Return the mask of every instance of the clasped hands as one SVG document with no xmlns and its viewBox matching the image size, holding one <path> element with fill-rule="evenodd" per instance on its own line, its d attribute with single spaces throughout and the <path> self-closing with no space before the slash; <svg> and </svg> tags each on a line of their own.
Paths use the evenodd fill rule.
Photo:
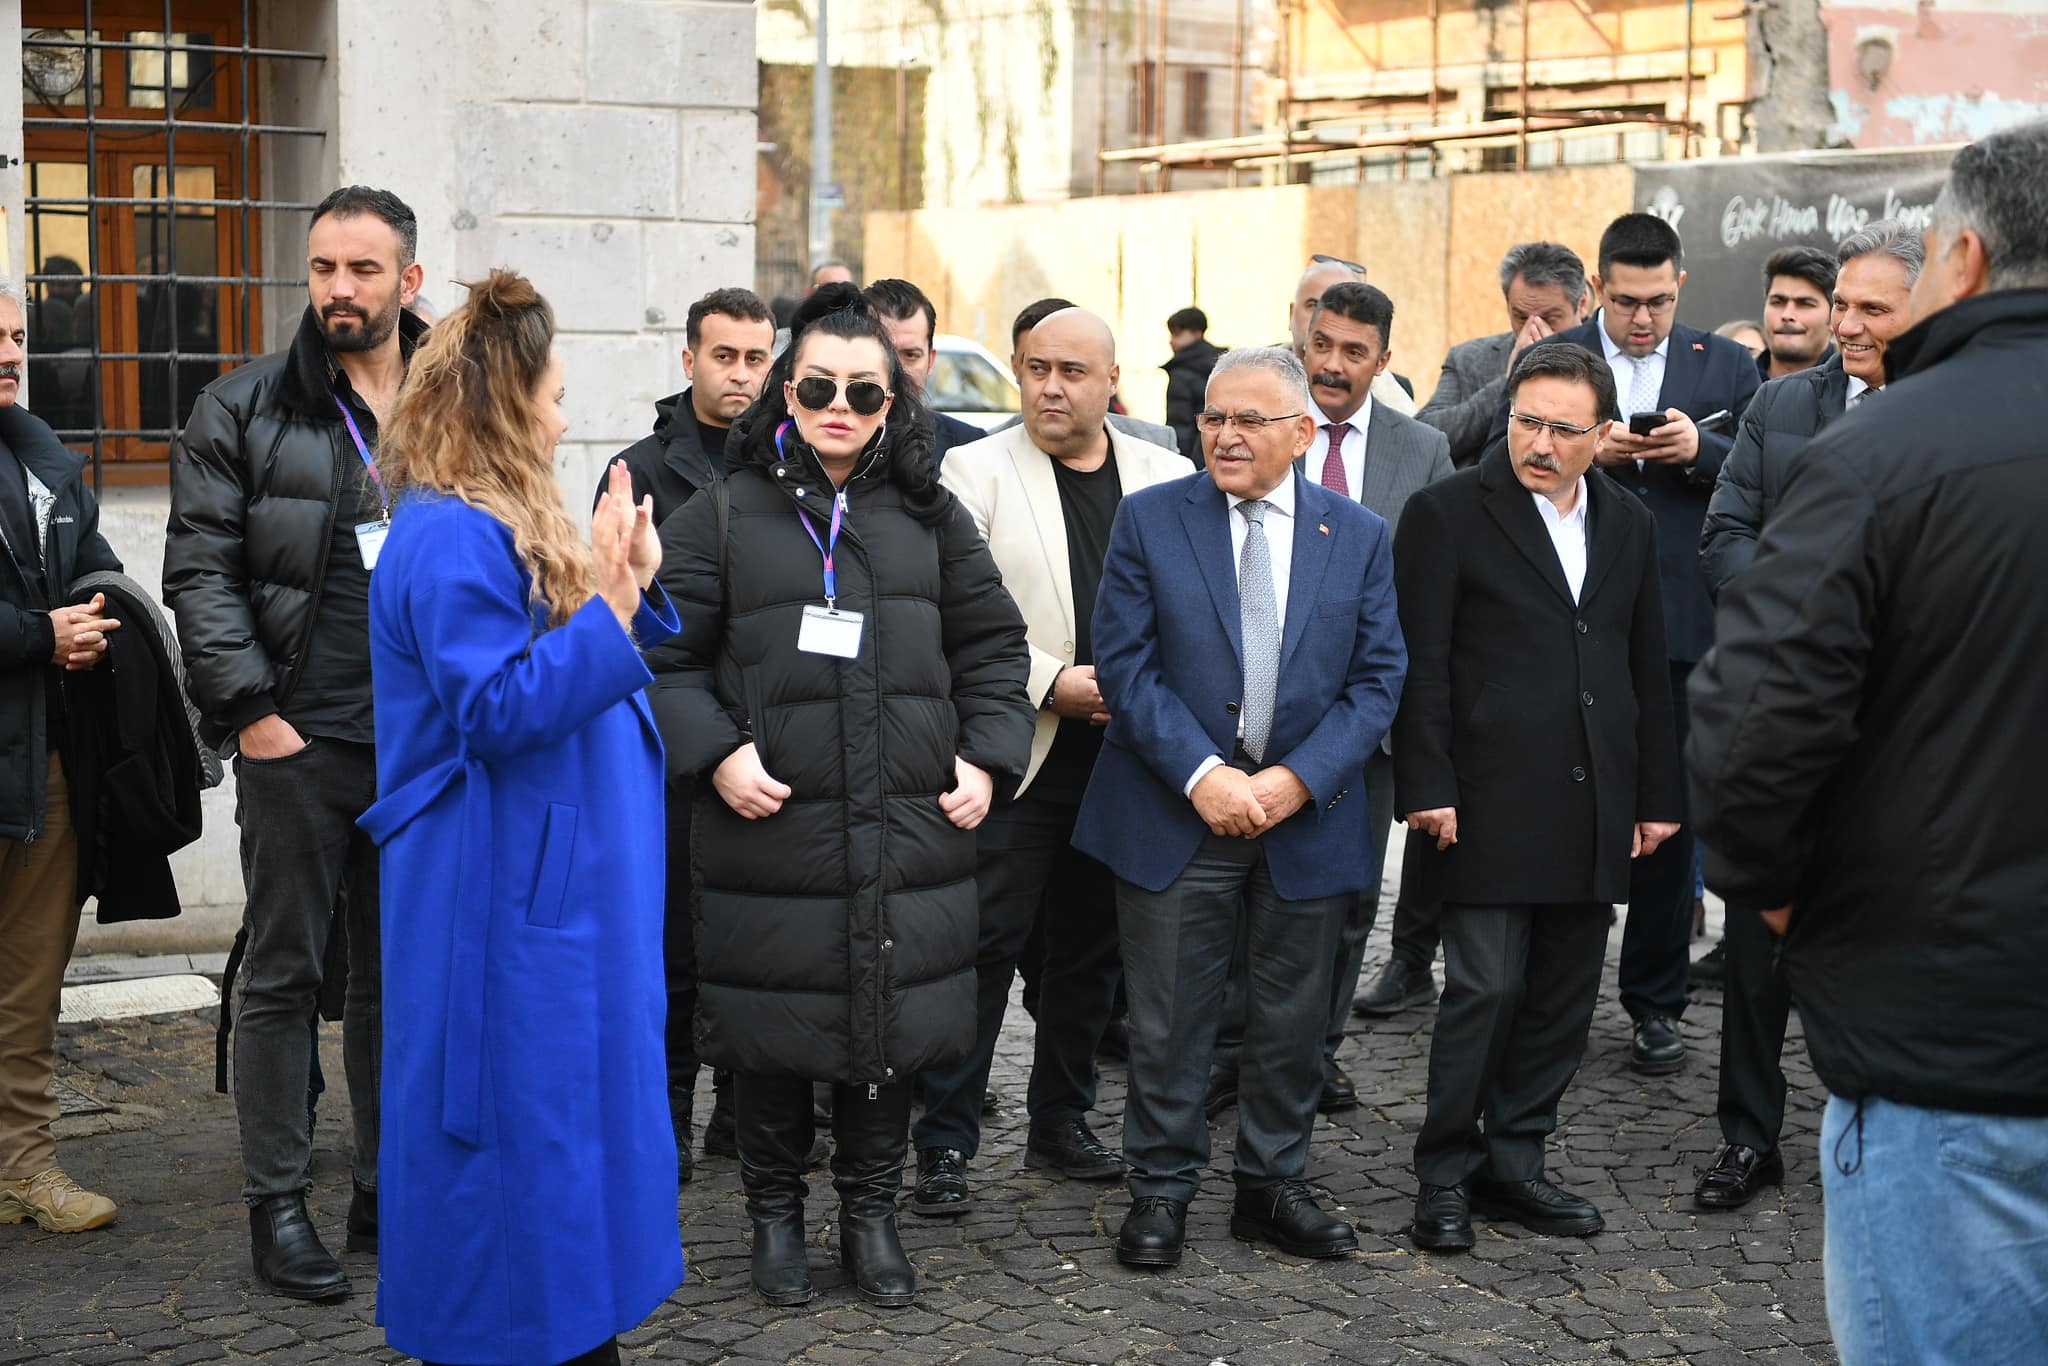
<svg viewBox="0 0 2048 1366">
<path fill-rule="evenodd" d="M 1272 765 L 1250 775 L 1225 763 L 1211 769 L 1194 787 L 1189 797 L 1212 834 L 1256 838 L 1300 810 L 1312 794 L 1298 776 L 1286 765 Z"/>
<path fill-rule="evenodd" d="M 776 815 L 794 791 L 789 785 L 773 778 L 766 770 L 755 743 L 741 745 L 713 771 L 712 786 L 733 811 L 749 821 Z M 991 774 L 957 755 L 955 762 L 955 786 L 938 797 L 940 809 L 957 829 L 974 830 L 984 820 L 992 804 L 993 784 Z"/>
<path fill-rule="evenodd" d="M 1457 808 L 1445 807 L 1407 813 L 1405 823 L 1410 827 L 1434 838 L 1439 852 L 1457 844 Z M 1679 824 L 1674 822 L 1636 822 L 1632 835 L 1631 858 L 1646 857 L 1679 831 Z"/>
<path fill-rule="evenodd" d="M 635 505 L 630 477 L 624 461 L 615 461 L 609 469 L 607 489 L 600 497 L 591 522 L 592 557 L 596 589 L 620 623 L 628 631 L 661 562 L 660 542 L 653 520 L 653 501 L 650 494 Z"/>
</svg>

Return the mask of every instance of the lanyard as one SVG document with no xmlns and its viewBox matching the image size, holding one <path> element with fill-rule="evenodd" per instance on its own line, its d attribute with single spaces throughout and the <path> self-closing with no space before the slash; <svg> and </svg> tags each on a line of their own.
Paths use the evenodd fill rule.
<svg viewBox="0 0 2048 1366">
<path fill-rule="evenodd" d="M 373 456 L 348 405 L 337 395 L 330 392 L 330 396 L 340 411 L 353 442 L 377 490 L 380 504 L 380 513 L 388 518 L 388 508 L 380 475 Z"/>
<path fill-rule="evenodd" d="M 796 511 L 808 535 L 820 552 L 823 565 L 823 586 L 827 607 L 835 610 L 836 590 L 835 551 L 842 530 L 846 503 L 844 491 L 834 490 L 832 517 L 826 537 L 820 538 L 813 518 L 802 506 L 797 506 Z M 784 436 L 791 424 L 785 422 L 777 430 L 775 439 L 779 458 L 783 453 Z"/>
</svg>

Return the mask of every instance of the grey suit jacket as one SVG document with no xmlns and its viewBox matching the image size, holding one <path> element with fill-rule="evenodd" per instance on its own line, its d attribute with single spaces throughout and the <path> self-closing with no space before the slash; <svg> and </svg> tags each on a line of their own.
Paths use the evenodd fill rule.
<svg viewBox="0 0 2048 1366">
<path fill-rule="evenodd" d="M 1110 412 L 1107 418 L 1108 424 L 1115 429 L 1137 439 L 1174 451 L 1178 451 L 1178 437 L 1170 427 L 1139 420 L 1124 414 Z M 1021 414 L 992 429 L 992 434 L 1021 425 Z"/>
<path fill-rule="evenodd" d="M 1428 484 L 1455 472 L 1445 435 L 1415 418 L 1400 414 L 1375 401 L 1368 417 L 1363 487 L 1357 491 L 1358 501 L 1386 521 L 1390 536 L 1398 527 L 1401 511 L 1411 495 Z M 1308 477 L 1305 454 L 1295 465 Z"/>
<path fill-rule="evenodd" d="M 1477 462 L 1486 447 L 1488 435 L 1506 383 L 1506 369 L 1515 333 L 1504 332 L 1455 345 L 1445 357 L 1437 387 L 1416 417 L 1448 437 L 1451 461 L 1459 469 Z"/>
</svg>

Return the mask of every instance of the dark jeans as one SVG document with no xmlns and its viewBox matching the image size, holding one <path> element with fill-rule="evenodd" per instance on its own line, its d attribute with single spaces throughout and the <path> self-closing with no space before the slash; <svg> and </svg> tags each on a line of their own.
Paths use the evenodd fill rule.
<svg viewBox="0 0 2048 1366">
<path fill-rule="evenodd" d="M 1501 1180 L 1526 1180 L 1543 1175 L 1545 1141 L 1555 1127 L 1557 1104 L 1580 1064 L 1598 995 L 1610 910 L 1600 903 L 1531 906 L 1447 905 L 1442 920 L 1446 975 L 1429 1060 L 1426 1112 L 1414 1153 L 1418 1177 L 1426 1185 L 1451 1186 L 1478 1174 Z"/>
<path fill-rule="evenodd" d="M 1681 808 L 1679 831 L 1653 853 L 1632 862 L 1629 901 L 1618 973 L 1621 1002 L 1633 1018 L 1654 1014 L 1679 1018 L 1685 1009 L 1691 938 L 1695 839 L 1689 814 Z M 1683 783 L 1683 750 L 1690 730 L 1686 686 L 1694 664 L 1672 661 L 1669 666 Z"/>
<path fill-rule="evenodd" d="M 1247 1004 L 1234 1176 L 1241 1187 L 1255 1188 L 1302 1177 L 1322 1081 L 1322 1051 L 1328 1010 L 1327 981 L 1349 897 L 1287 901 L 1276 895 L 1259 841 L 1213 836 L 1205 838 L 1185 870 L 1162 892 L 1150 892 L 1119 879 L 1117 893 L 1130 1034 L 1129 1089 L 1125 1110 L 1124 1141 L 1132 1194 L 1190 1201 L 1211 1155 L 1204 1100 L 1221 1003 L 1241 925 L 1247 930 Z"/>
<path fill-rule="evenodd" d="M 1044 1129 L 1087 1114 L 1095 1102 L 1094 1053 L 1108 1020 L 1119 973 L 1114 884 L 1107 868 L 1070 845 L 1079 803 L 1037 798 L 1028 793 L 1012 802 L 997 804 L 977 832 L 977 882 L 980 910 L 977 1019 L 973 1049 L 962 1065 L 923 1073 L 925 1109 L 912 1134 L 917 1149 L 953 1148 L 972 1156 L 978 1151 L 982 1103 L 1013 977 L 1035 927 L 1042 932 L 1034 1058 L 1026 1104 L 1033 1128 Z"/>
<path fill-rule="evenodd" d="M 236 758 L 237 810 L 247 900 L 244 925 L 248 936 L 234 1026 L 234 1089 L 245 1177 L 243 1196 L 250 1201 L 304 1190 L 311 1148 L 307 1101 L 312 1041 L 309 1026 L 322 983 L 327 942 L 337 907 L 343 908 L 348 942 L 348 980 L 343 1022 L 343 1058 L 353 1111 L 353 1179 L 367 1190 L 376 1188 L 381 1058 L 381 971 L 377 849 L 354 822 L 376 797 L 375 750 L 371 746 L 314 736 L 298 753 L 266 762 Z"/>
<path fill-rule="evenodd" d="M 1775 965 L 1776 941 L 1760 914 L 1732 909 L 1725 919 L 1723 935 L 1725 970 L 1718 1104 L 1718 1117 L 1725 1141 L 1768 1152 L 1778 1144 L 1786 1105 L 1786 1080 L 1780 1063 L 1792 998 L 1788 984 Z"/>
<path fill-rule="evenodd" d="M 694 1040 L 694 1021 L 699 983 L 693 912 L 690 846 L 692 783 L 671 783 L 666 796 L 667 832 L 667 864 L 664 918 L 663 953 L 667 1007 L 665 1045 L 668 1086 L 673 1098 L 688 1098 L 694 1090 L 700 1066 Z"/>
</svg>

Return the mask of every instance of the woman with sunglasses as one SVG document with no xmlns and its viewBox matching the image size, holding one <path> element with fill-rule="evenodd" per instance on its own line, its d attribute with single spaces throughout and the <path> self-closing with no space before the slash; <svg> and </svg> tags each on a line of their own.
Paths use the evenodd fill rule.
<svg viewBox="0 0 2048 1366">
<path fill-rule="evenodd" d="M 662 525 L 663 581 L 682 618 L 681 633 L 649 655 L 671 775 L 699 778 L 689 853 L 698 900 L 698 1046 L 705 1061 L 733 1069 L 741 1175 L 753 1228 L 752 1281 L 769 1304 L 803 1304 L 813 1293 L 806 1257 L 804 1164 L 813 1139 L 812 1081 L 833 1084 L 833 1182 L 839 1196 L 839 1255 L 861 1295 L 879 1306 L 911 1303 L 916 1283 L 893 1222 L 908 1142 L 911 1076 L 962 1060 L 975 1031 L 977 922 L 974 833 L 1000 784 L 1013 785 L 1025 768 L 1034 724 L 1023 623 L 970 516 L 938 482 L 931 460 L 932 426 L 880 323 L 852 285 L 829 285 L 805 300 L 758 403 L 732 427 L 727 483 L 681 508 Z"/>
</svg>

